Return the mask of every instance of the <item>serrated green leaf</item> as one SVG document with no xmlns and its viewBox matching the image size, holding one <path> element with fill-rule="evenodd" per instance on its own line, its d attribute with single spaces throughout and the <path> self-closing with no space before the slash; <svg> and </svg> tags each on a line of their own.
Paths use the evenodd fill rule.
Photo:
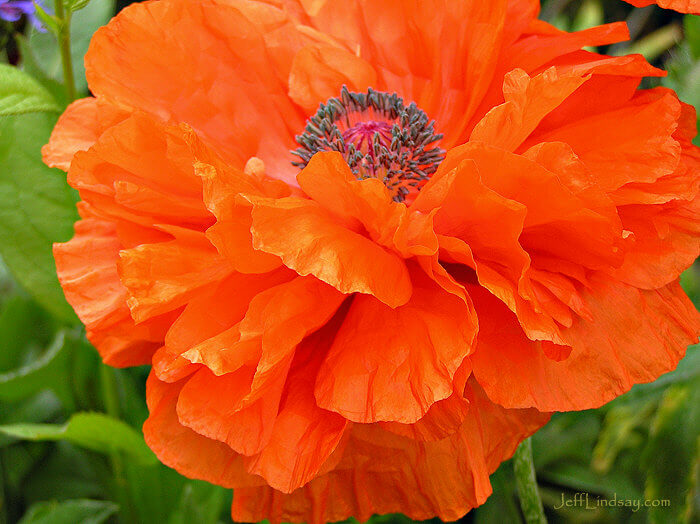
<svg viewBox="0 0 700 524">
<path fill-rule="evenodd" d="M 62 425 L 48 424 L 20 424 L 0 426 L 0 432 L 18 439 L 34 441 L 56 441 L 63 440 L 84 448 L 103 453 L 124 452 L 136 461 L 146 464 L 152 464 L 157 462 L 155 455 L 146 445 L 141 435 L 125 423 L 101 413 L 75 413 L 67 423 Z"/>
<path fill-rule="evenodd" d="M 87 91 L 84 64 L 84 56 L 87 51 L 92 36 L 97 29 L 108 22 L 115 13 L 115 0 L 102 0 L 89 3 L 82 9 L 73 14 L 71 25 L 71 53 L 76 87 L 80 96 Z M 29 34 L 29 45 L 37 62 L 48 77 L 59 82 L 63 82 L 63 73 L 60 52 L 53 35 L 32 29 Z"/>
<path fill-rule="evenodd" d="M 0 116 L 15 115 L 39 112 L 59 112 L 60 108 L 49 91 L 42 86 L 39 82 L 23 71 L 16 67 L 5 64 L 0 64 Z"/>
<path fill-rule="evenodd" d="M 0 118 L 0 254 L 16 279 L 40 304 L 62 320 L 77 324 L 75 314 L 65 300 L 62 290 L 58 282 L 52 250 L 52 243 L 68 241 L 73 233 L 73 224 L 78 218 L 75 206 L 76 194 L 66 183 L 65 174 L 59 170 L 46 167 L 41 158 L 41 146 L 46 143 L 57 116 L 46 114 L 30 114 Z"/>
<path fill-rule="evenodd" d="M 657 501 L 671 501 L 667 506 L 650 507 L 649 512 L 650 521 L 654 523 L 688 523 L 692 521 L 693 501 L 698 481 L 695 469 L 700 458 L 700 384 L 696 381 L 688 384 L 673 386 L 666 391 L 656 415 L 649 440 L 642 456 L 643 463 L 647 471 L 645 494 L 646 500 Z"/>
<path fill-rule="evenodd" d="M 20 521 L 19 524 L 101 524 L 118 511 L 118 506 L 110 502 L 102 501 L 81 499 L 83 500 L 69 500 L 61 502 L 50 501 L 34 504 Z"/>
</svg>

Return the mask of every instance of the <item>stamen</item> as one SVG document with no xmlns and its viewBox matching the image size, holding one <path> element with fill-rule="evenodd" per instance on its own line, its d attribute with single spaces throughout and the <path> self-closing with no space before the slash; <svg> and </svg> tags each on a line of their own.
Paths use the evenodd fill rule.
<svg viewBox="0 0 700 524">
<path fill-rule="evenodd" d="M 317 113 L 307 121 L 305 132 L 295 138 L 301 147 L 291 152 L 301 159 L 292 164 L 303 169 L 315 154 L 322 151 L 336 151 L 341 152 L 357 179 L 378 178 L 392 191 L 394 201 L 402 202 L 411 191 L 417 191 L 430 177 L 444 158 L 445 150 L 430 146 L 441 139 L 443 135 L 434 133 L 435 122 L 429 120 L 426 114 L 413 103 L 407 106 L 397 94 L 391 94 L 368 89 L 367 93 L 352 93 L 344 85 L 340 97 L 329 99 L 325 105 L 321 104 Z"/>
</svg>

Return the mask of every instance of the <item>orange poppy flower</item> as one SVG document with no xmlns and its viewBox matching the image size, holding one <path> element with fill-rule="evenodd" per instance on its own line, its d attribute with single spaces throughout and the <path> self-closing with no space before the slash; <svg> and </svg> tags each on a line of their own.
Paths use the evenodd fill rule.
<svg viewBox="0 0 700 524">
<path fill-rule="evenodd" d="M 489 497 L 489 474 L 554 412 L 592 408 L 675 367 L 700 330 L 700 318 L 678 285 L 678 276 L 700 253 L 700 154 L 693 144 L 695 113 L 668 89 L 637 90 L 642 77 L 662 75 L 640 56 L 608 57 L 581 49 L 626 40 L 626 25 L 617 23 L 568 34 L 537 20 L 539 3 L 531 0 L 345 0 L 163 0 L 132 5 L 95 35 L 85 62 L 93 97 L 73 103 L 61 118 L 44 152 L 47 164 L 63 168 L 81 197 L 75 238 L 54 248 L 60 282 L 105 362 L 117 366 L 153 363 L 147 389 L 150 416 L 143 429 L 148 443 L 162 461 L 188 476 L 234 488 L 233 519 L 323 522 L 400 511 L 413 518 L 455 520 Z"/>
</svg>

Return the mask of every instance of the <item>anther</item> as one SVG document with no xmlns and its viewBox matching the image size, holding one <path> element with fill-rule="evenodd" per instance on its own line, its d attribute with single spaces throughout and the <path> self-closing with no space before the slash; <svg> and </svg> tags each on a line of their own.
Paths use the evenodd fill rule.
<svg viewBox="0 0 700 524">
<path fill-rule="evenodd" d="M 331 99 L 320 105 L 316 114 L 308 120 L 303 134 L 296 137 L 296 141 L 301 147 L 291 152 L 301 160 L 292 162 L 297 167 L 304 168 L 314 154 L 323 151 L 336 151 L 341 152 L 357 179 L 378 178 L 392 191 L 394 200 L 404 201 L 409 192 L 417 190 L 429 179 L 444 158 L 444 151 L 438 147 L 429 147 L 443 137 L 434 131 L 435 122 L 413 103 L 407 106 L 398 95 L 376 91 L 370 88 L 366 93 L 352 93 L 344 86 L 339 97 Z"/>
</svg>

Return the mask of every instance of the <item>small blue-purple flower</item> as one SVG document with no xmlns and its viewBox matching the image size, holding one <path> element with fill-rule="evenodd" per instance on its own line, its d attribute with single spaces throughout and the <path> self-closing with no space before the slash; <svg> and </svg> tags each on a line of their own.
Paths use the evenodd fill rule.
<svg viewBox="0 0 700 524">
<path fill-rule="evenodd" d="M 0 0 L 0 19 L 12 22 L 18 21 L 24 14 L 33 26 L 38 30 L 44 32 L 45 30 L 40 21 L 37 17 L 34 2 L 30 0 Z"/>
</svg>

